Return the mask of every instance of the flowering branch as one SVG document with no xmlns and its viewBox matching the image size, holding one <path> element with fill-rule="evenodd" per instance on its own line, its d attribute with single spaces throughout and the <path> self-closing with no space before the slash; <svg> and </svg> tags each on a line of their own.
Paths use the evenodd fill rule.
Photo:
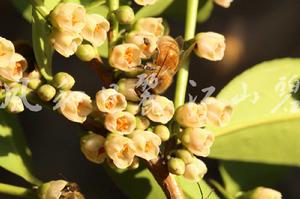
<svg viewBox="0 0 300 199">
<path fill-rule="evenodd" d="M 181 105 L 184 104 L 188 79 L 189 71 L 189 59 L 187 59 L 183 64 L 180 69 L 178 73 L 176 84 L 175 99 L 174 103 L 176 108 Z M 187 41 L 195 37 L 195 33 L 197 21 L 197 16 L 199 0 L 187 0 L 186 21 L 185 28 L 185 32 L 184 39 Z"/>
</svg>

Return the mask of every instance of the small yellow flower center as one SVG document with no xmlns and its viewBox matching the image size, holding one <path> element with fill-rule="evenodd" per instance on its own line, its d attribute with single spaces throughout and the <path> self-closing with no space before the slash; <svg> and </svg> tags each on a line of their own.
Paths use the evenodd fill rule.
<svg viewBox="0 0 300 199">
<path fill-rule="evenodd" d="M 125 144 L 122 149 L 118 154 L 117 157 L 121 159 L 125 159 L 126 158 L 129 151 L 129 147 L 128 144 Z"/>
<path fill-rule="evenodd" d="M 77 24 L 75 23 L 78 23 L 80 21 L 76 15 L 73 15 L 72 18 L 72 24 L 73 26 Z"/>
<path fill-rule="evenodd" d="M 125 116 L 123 116 L 117 119 L 117 125 L 116 129 L 119 131 L 124 131 L 128 129 L 129 127 L 129 122 L 127 117 Z"/>
<path fill-rule="evenodd" d="M 17 62 L 15 68 L 14 67 L 13 73 L 14 75 L 18 74 L 22 71 L 22 67 L 21 63 Z"/>
<path fill-rule="evenodd" d="M 97 24 L 95 28 L 95 32 L 100 32 L 102 28 L 101 24 Z"/>
<path fill-rule="evenodd" d="M 146 153 L 150 151 L 151 151 L 151 150 L 154 146 L 152 142 L 151 141 L 147 141 L 145 147 L 145 151 Z"/>
<path fill-rule="evenodd" d="M 108 98 L 105 103 L 105 108 L 110 109 L 114 108 L 116 106 L 117 100 L 115 96 L 112 96 L 108 97 Z"/>
<path fill-rule="evenodd" d="M 125 57 L 125 60 L 129 63 L 127 64 L 131 64 L 133 61 L 133 55 L 134 57 L 133 49 L 131 48 L 127 48 L 125 52 L 124 59 Z"/>
<path fill-rule="evenodd" d="M 77 109 L 78 115 L 83 117 L 87 116 L 90 112 L 90 108 L 89 104 L 84 102 L 85 101 L 80 101 L 77 107 Z"/>
</svg>

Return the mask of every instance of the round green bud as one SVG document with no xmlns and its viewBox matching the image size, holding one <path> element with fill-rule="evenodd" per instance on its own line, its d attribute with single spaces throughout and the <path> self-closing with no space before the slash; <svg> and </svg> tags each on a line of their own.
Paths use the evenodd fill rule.
<svg viewBox="0 0 300 199">
<path fill-rule="evenodd" d="M 142 116 L 136 116 L 136 129 L 145 130 L 150 126 L 150 122 L 146 117 Z"/>
<path fill-rule="evenodd" d="M 167 141 L 170 137 L 170 132 L 168 128 L 169 127 L 167 127 L 163 125 L 157 125 L 156 127 L 155 125 L 154 132 L 154 133 L 160 137 L 162 141 Z"/>
<path fill-rule="evenodd" d="M 48 84 L 46 84 L 42 85 L 42 86 L 38 88 L 37 93 L 37 94 L 40 98 L 42 100 L 47 102 L 54 98 L 54 97 L 56 93 L 56 89 L 52 86 Z"/>
<path fill-rule="evenodd" d="M 168 168 L 170 173 L 177 175 L 183 175 L 185 170 L 185 165 L 184 161 L 178 158 L 171 157 L 168 161 Z"/>
<path fill-rule="evenodd" d="M 30 79 L 28 83 L 28 87 L 34 90 L 38 88 L 40 85 L 41 87 L 42 81 L 39 79 Z"/>
<path fill-rule="evenodd" d="M 58 89 L 65 90 L 69 90 L 73 87 L 75 83 L 75 79 L 69 74 L 64 72 L 60 72 L 58 73 L 54 76 L 54 77 L 52 81 L 52 85 Z"/>
<path fill-rule="evenodd" d="M 140 110 L 140 106 L 137 104 L 131 102 L 127 102 L 127 104 L 126 111 L 132 113 L 134 115 L 138 114 Z"/>
<path fill-rule="evenodd" d="M 129 6 L 128 6 L 124 5 L 126 6 L 120 6 L 119 9 L 117 9 L 115 13 L 118 21 L 119 21 L 120 24 L 130 24 L 134 21 L 135 15 L 133 9 Z"/>
<path fill-rule="evenodd" d="M 95 49 L 92 45 L 88 44 L 81 44 L 78 48 L 75 54 L 76 54 L 77 57 L 82 61 L 86 62 L 90 61 L 94 58 L 97 57 L 97 52 L 96 47 Z"/>
<path fill-rule="evenodd" d="M 24 106 L 21 98 L 17 96 L 13 95 L 9 100 L 8 104 L 6 108 L 7 111 L 11 113 L 19 113 L 24 111 Z"/>
<path fill-rule="evenodd" d="M 182 149 L 178 149 L 180 150 L 177 150 L 175 154 L 177 158 L 179 158 L 183 160 L 185 164 L 188 164 L 192 162 L 193 161 L 193 157 L 194 157 L 188 150 Z"/>
</svg>

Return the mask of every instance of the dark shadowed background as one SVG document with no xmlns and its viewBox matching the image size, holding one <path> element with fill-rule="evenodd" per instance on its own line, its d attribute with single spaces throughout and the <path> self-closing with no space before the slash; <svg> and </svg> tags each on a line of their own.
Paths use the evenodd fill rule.
<svg viewBox="0 0 300 199">
<path fill-rule="evenodd" d="M 212 31 L 219 32 L 225 35 L 227 40 L 227 48 L 225 59 L 221 62 L 210 62 L 192 57 L 190 79 L 196 81 L 197 87 L 189 86 L 188 93 L 201 99 L 204 94 L 201 89 L 211 86 L 216 87 L 216 93 L 235 76 L 249 67 L 266 60 L 283 57 L 300 57 L 300 0 L 294 0 L 277 1 L 271 0 L 254 0 L 250 1 L 244 0 L 235 0 L 230 9 L 224 9 L 216 6 L 211 17 L 206 23 L 199 25 L 197 31 Z M 35 173 L 41 180 L 45 181 L 64 178 L 68 180 L 77 182 L 80 186 L 87 199 L 106 198 L 126 198 L 118 188 L 111 181 L 102 167 L 89 162 L 82 155 L 79 148 L 79 138 L 80 130 L 79 126 L 48 110 L 44 110 L 37 113 L 26 111 L 19 116 L 28 144 L 32 151 Z M 96 75 L 86 65 L 75 58 L 65 59 L 55 54 L 54 61 L 54 72 L 67 71 L 75 77 L 76 83 L 74 90 L 82 90 L 92 96 L 102 87 Z M 10 40 L 31 40 L 31 27 L 14 8 L 8 0 L 0 0 L 0 35 Z M 291 168 L 291 173 L 281 180 L 276 188 L 283 192 L 284 198 L 293 199 L 299 199 L 300 193 L 300 169 Z M 27 185 L 24 181 L 5 171 L 0 168 L 0 181 L 15 184 Z M 183 35 L 184 24 L 173 19 L 167 19 L 170 24 L 172 36 Z M 212 160 L 209 175 L 218 177 L 216 173 L 216 162 Z M 173 97 L 174 86 L 168 90 L 168 97 Z M 0 195 L 0 199 L 10 199 L 8 196 Z"/>
</svg>

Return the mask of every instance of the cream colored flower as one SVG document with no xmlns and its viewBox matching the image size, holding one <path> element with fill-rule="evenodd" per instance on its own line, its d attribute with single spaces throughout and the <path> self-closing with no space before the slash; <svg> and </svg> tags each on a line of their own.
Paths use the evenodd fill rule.
<svg viewBox="0 0 300 199">
<path fill-rule="evenodd" d="M 191 102 L 189 103 L 187 103 L 177 108 L 175 115 L 175 118 L 177 122 L 178 123 L 183 127 L 203 127 L 206 125 L 207 117 L 207 109 L 205 105 L 203 104 L 198 104 Z"/>
<path fill-rule="evenodd" d="M 157 47 L 157 38 L 154 34 L 144 31 L 133 31 L 127 35 L 126 40 L 127 43 L 132 43 L 138 46 L 142 52 L 142 58 L 147 59 L 145 58 L 150 58 L 154 53 Z"/>
<path fill-rule="evenodd" d="M 134 115 L 128 112 L 119 112 L 112 114 L 108 114 L 105 116 L 105 120 L 104 124 L 107 130 L 108 130 L 111 132 L 118 133 L 123 135 L 132 133 L 132 132 L 136 127 L 136 120 Z"/>
<path fill-rule="evenodd" d="M 213 61 L 219 61 L 223 59 L 226 45 L 224 36 L 220 34 L 212 32 L 208 32 L 204 33 L 198 33 L 196 36 L 196 46 L 194 52 L 195 52 L 197 56 Z"/>
<path fill-rule="evenodd" d="M 282 198 L 282 194 L 279 192 L 273 189 L 268 188 L 264 187 L 259 187 L 255 189 L 249 199 L 280 199 Z"/>
<path fill-rule="evenodd" d="M 131 78 L 127 79 L 123 78 L 124 79 L 120 79 L 118 83 L 118 91 L 123 94 L 126 98 L 128 100 L 136 102 L 140 100 L 140 99 L 135 89 L 136 89 L 137 83 L 138 83 L 138 79 L 136 78 Z"/>
<path fill-rule="evenodd" d="M 110 25 L 108 21 L 102 16 L 97 14 L 91 14 L 86 16 L 86 24 L 81 33 L 81 34 L 85 40 L 90 41 L 93 46 L 98 47 L 102 45 L 106 39 L 107 37 L 107 32 L 109 31 Z"/>
<path fill-rule="evenodd" d="M 130 137 L 133 141 L 135 145 L 136 149 L 136 156 L 140 157 L 148 161 L 153 159 L 157 158 L 160 150 L 159 146 L 161 145 L 161 141 L 160 137 L 150 131 L 136 130 L 131 134 L 129 135 Z"/>
<path fill-rule="evenodd" d="M 193 181 L 198 181 L 203 178 L 203 177 L 206 173 L 207 172 L 207 168 L 204 162 L 194 157 L 192 162 L 187 164 L 185 167 L 185 171 L 183 175 L 186 179 Z"/>
<path fill-rule="evenodd" d="M 148 18 L 142 18 L 137 21 L 135 27 L 136 30 L 141 31 L 145 31 L 153 34 L 157 37 L 163 36 L 164 32 L 164 27 L 162 23 L 164 19 L 160 18 L 146 17 Z"/>
<path fill-rule="evenodd" d="M 141 55 L 142 57 L 141 51 L 137 45 L 128 43 L 126 44 L 121 44 L 114 47 L 109 57 L 109 61 L 111 65 L 112 66 L 122 71 L 128 71 L 126 72 L 137 70 L 137 65 L 138 67 L 141 63 Z"/>
<path fill-rule="evenodd" d="M 199 128 L 187 128 L 183 130 L 183 131 L 180 139 L 182 143 L 189 151 L 198 156 L 200 156 L 205 157 L 209 155 L 210 151 L 210 149 L 214 141 L 214 134 L 213 134 L 209 131 L 205 129 Z"/>
<path fill-rule="evenodd" d="M 5 67 L 0 67 L 0 76 L 8 80 L 13 81 L 19 81 L 23 76 L 23 71 L 25 71 L 27 67 L 27 62 L 25 58 L 21 55 L 17 53 L 14 53 L 11 58 L 10 62 L 8 63 L 10 64 Z"/>
<path fill-rule="evenodd" d="M 167 98 L 163 96 L 155 95 L 156 96 L 152 96 L 150 99 L 146 100 L 143 104 L 142 110 L 142 114 L 146 115 L 149 119 L 155 122 L 159 122 L 160 123 L 165 124 L 171 120 L 174 114 L 174 105 L 172 101 Z"/>
<path fill-rule="evenodd" d="M 230 4 L 234 1 L 232 0 L 214 0 L 215 3 L 225 8 L 231 7 L 230 6 Z"/>
<path fill-rule="evenodd" d="M 12 42 L 2 37 L 0 37 L 0 68 L 5 68 L 10 64 L 13 54 L 14 56 L 15 51 L 14 46 Z"/>
<path fill-rule="evenodd" d="M 105 140 L 106 139 L 102 136 L 94 133 L 89 133 L 89 134 L 81 138 L 80 144 L 82 153 L 84 154 L 86 158 L 92 162 L 99 164 L 104 162 L 105 160 L 106 155 L 104 146 Z"/>
<path fill-rule="evenodd" d="M 113 89 L 105 89 L 98 91 L 96 94 L 96 103 L 98 108 L 101 112 L 110 113 L 115 113 L 120 112 L 126 109 L 127 103 L 125 96 Z"/>
<path fill-rule="evenodd" d="M 215 125 L 220 127 L 225 125 L 226 124 L 230 121 L 233 109 L 233 107 L 229 104 L 223 101 L 217 100 L 216 98 L 210 97 L 208 98 L 206 98 L 203 103 L 206 105 L 207 109 L 207 122 L 210 124 Z"/>
<path fill-rule="evenodd" d="M 136 4 L 144 6 L 149 5 L 155 4 L 157 1 L 158 0 L 134 0 Z"/>
<path fill-rule="evenodd" d="M 69 3 L 61 3 L 57 6 L 55 8 L 51 13 L 50 16 L 50 20 L 53 26 L 62 31 L 72 32 L 76 33 L 80 33 L 83 28 L 85 25 L 85 20 L 86 14 L 85 9 L 82 5 L 75 3 L 67 2 Z"/>
<path fill-rule="evenodd" d="M 51 33 L 50 38 L 50 40 L 55 50 L 59 53 L 65 57 L 69 57 L 74 54 L 77 50 L 77 49 L 82 42 L 83 39 L 82 38 L 79 34 L 72 32 L 67 32 L 56 30 L 55 30 Z"/>
<path fill-rule="evenodd" d="M 132 164 L 135 154 L 135 148 L 134 144 L 132 140 L 121 135 L 115 134 L 110 134 L 107 138 L 105 142 L 105 149 L 108 156 L 112 159 L 115 166 L 121 169 L 124 169 L 128 167 Z"/>
<path fill-rule="evenodd" d="M 81 123 L 83 123 L 86 119 L 88 115 L 92 112 L 92 102 L 89 96 L 82 92 L 78 91 L 65 91 L 59 95 L 59 100 L 58 102 L 54 108 L 59 108 L 59 111 L 68 119 L 74 122 Z"/>
</svg>

